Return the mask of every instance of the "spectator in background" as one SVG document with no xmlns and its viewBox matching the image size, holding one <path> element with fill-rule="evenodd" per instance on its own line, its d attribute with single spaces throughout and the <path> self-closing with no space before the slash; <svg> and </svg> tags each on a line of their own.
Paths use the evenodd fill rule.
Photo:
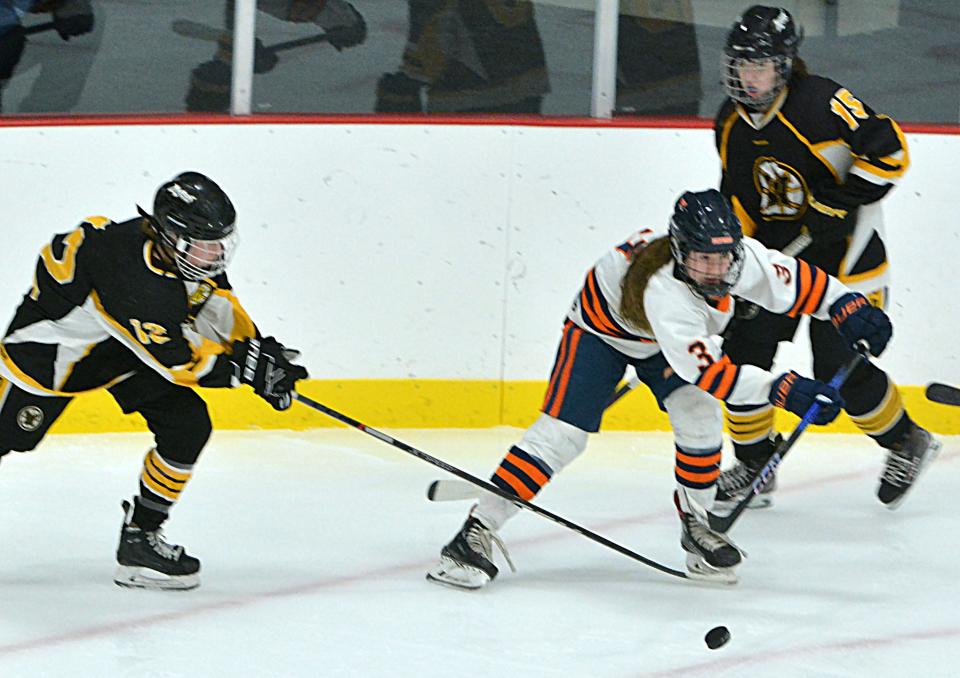
<svg viewBox="0 0 960 678">
<path fill-rule="evenodd" d="M 375 112 L 406 113 L 470 112 L 475 113 L 540 113 L 544 95 L 550 91 L 543 47 L 536 24 L 533 3 L 526 0 L 409 0 L 409 16 L 407 45 L 397 71 L 383 75 L 377 84 Z"/>
<path fill-rule="evenodd" d="M 669 0 L 653 3 L 637 0 L 621 0 L 618 25 L 616 114 L 674 115 L 698 115 L 701 95 L 701 72 L 695 25 L 691 0 Z"/>
<path fill-rule="evenodd" d="M 93 30 L 94 18 L 90 0 L 0 0 L 0 111 L 2 111 L 2 92 L 20 61 L 26 45 L 26 32 L 20 20 L 28 13 L 50 13 L 52 17 L 52 27 L 65 42 L 74 37 L 86 34 Z"/>
<path fill-rule="evenodd" d="M 338 51 L 361 44 L 366 40 L 367 28 L 363 17 L 347 0 L 258 0 L 256 9 L 281 20 L 296 23 L 312 23 L 325 31 L 326 41 Z M 234 0 L 228 0 L 225 5 L 225 27 L 213 59 L 199 65 L 192 70 L 190 85 L 186 98 L 187 111 L 226 112 L 230 107 Z M 276 52 L 266 47 L 258 38 L 255 43 L 254 72 L 258 74 L 268 73 L 276 66 L 278 59 Z"/>
</svg>

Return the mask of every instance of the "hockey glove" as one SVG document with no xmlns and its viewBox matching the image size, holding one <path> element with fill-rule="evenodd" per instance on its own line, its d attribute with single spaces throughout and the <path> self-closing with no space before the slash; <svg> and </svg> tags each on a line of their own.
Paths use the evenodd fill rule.
<svg viewBox="0 0 960 678">
<path fill-rule="evenodd" d="M 830 309 L 831 321 L 843 338 L 853 346 L 862 340 L 868 343 L 870 352 L 873 356 L 879 356 L 885 349 L 892 335 L 892 325 L 885 311 L 871 305 L 865 296 L 857 292 L 852 292 L 844 295 L 834 302 Z"/>
<path fill-rule="evenodd" d="M 816 425 L 827 425 L 835 419 L 844 405 L 844 401 L 837 390 L 818 380 L 803 377 L 794 371 L 789 371 L 780 376 L 772 385 L 769 397 L 769 403 L 803 417 L 814 403 L 818 403 L 820 407 L 812 422 Z"/>
<path fill-rule="evenodd" d="M 833 207 L 822 202 L 811 196 L 809 200 L 808 208 L 803 216 L 803 224 L 809 234 L 818 245 L 826 243 L 839 243 L 852 233 L 856 222 L 856 214 L 846 209 Z"/>
<path fill-rule="evenodd" d="M 90 33 L 94 28 L 94 15 L 90 0 L 65 0 L 56 5 L 52 12 L 54 27 L 61 39 L 68 42 L 70 38 Z"/>
<path fill-rule="evenodd" d="M 296 22 L 313 22 L 325 30 L 328 42 L 339 51 L 363 43 L 368 35 L 365 21 L 361 14 L 347 0 L 291 0 L 287 13 L 287 19 Z"/>
<path fill-rule="evenodd" d="M 270 404 L 275 410 L 287 410 L 292 405 L 292 393 L 298 380 L 307 378 L 309 372 L 302 366 L 294 364 L 290 361 L 299 355 L 298 351 L 286 348 L 272 337 L 266 337 L 234 342 L 232 356 L 235 382 L 251 385 L 255 392 Z"/>
</svg>

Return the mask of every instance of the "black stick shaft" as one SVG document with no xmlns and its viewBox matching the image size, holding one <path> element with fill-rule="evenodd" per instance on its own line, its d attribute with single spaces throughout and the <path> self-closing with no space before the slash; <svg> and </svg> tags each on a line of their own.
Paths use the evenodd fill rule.
<svg viewBox="0 0 960 678">
<path fill-rule="evenodd" d="M 362 423 L 346 415 L 298 393 L 293 393 L 294 399 L 305 405 L 349 426 L 364 432 L 386 443 L 450 473 L 493 494 L 578 533 L 591 540 L 655 569 L 672 576 L 689 580 L 687 573 L 673 569 L 650 559 L 564 518 L 514 495 L 509 494 L 500 488 L 463 470 Z"/>
<path fill-rule="evenodd" d="M 329 39 L 325 33 L 312 36 L 280 42 L 266 47 L 267 51 L 275 52 L 274 53 L 299 47 L 322 42 L 325 42 Z"/>
<path fill-rule="evenodd" d="M 801 419 L 799 423 L 788 438 L 783 442 L 766 463 L 754 479 L 749 490 L 744 497 L 728 515 L 723 517 L 713 516 L 710 521 L 711 527 L 720 532 L 727 532 L 746 508 L 754 496 L 760 493 L 772 478 L 774 472 L 784 458 L 819 412 L 820 406 L 819 402 L 814 402 Z M 841 366 L 828 385 L 836 389 L 840 388 L 849 376 L 865 358 L 865 347 L 858 347 L 857 352 L 845 365 Z"/>
</svg>

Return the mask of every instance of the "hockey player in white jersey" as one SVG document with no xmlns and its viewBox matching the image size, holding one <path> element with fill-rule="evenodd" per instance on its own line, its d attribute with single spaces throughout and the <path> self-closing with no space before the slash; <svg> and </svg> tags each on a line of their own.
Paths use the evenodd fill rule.
<svg viewBox="0 0 960 678">
<path fill-rule="evenodd" d="M 584 285 L 567 316 L 541 415 L 504 457 L 490 479 L 498 488 L 530 501 L 547 482 L 585 449 L 588 433 L 598 431 L 605 406 L 628 366 L 632 366 L 670 417 L 676 448 L 674 501 L 681 521 L 681 547 L 687 554 L 687 569 L 695 575 L 734 583 L 742 554 L 729 538 L 708 526 L 721 459 L 723 424 L 720 401 L 735 403 L 764 401 L 802 416 L 817 399 L 821 406 L 814 425 L 831 423 L 844 404 L 837 390 L 792 371 L 775 374 L 751 365 L 736 366 L 722 353 L 719 335 L 732 316 L 733 294 L 776 313 L 831 318 L 846 342 L 867 341 L 874 356 L 882 353 L 893 331 L 885 313 L 821 270 L 743 237 L 739 221 L 722 195 L 713 189 L 701 192 L 687 192 L 677 201 L 667 236 L 646 229 L 608 253 L 588 272 Z M 484 492 L 454 539 L 442 549 L 440 563 L 426 574 L 429 580 L 465 589 L 481 588 L 498 575 L 492 552 L 494 543 L 506 551 L 496 532 L 519 510 L 514 503 Z"/>
</svg>

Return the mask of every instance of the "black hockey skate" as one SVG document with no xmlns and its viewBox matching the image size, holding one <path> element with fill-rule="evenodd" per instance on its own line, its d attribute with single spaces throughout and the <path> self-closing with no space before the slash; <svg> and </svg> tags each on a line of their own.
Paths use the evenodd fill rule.
<svg viewBox="0 0 960 678">
<path fill-rule="evenodd" d="M 187 554 L 182 546 L 169 544 L 163 538 L 161 528 L 154 531 L 145 531 L 132 523 L 133 507 L 130 502 L 124 501 L 122 505 L 126 514 L 117 551 L 118 566 L 114 579 L 115 583 L 124 587 L 169 590 L 189 590 L 199 586 L 200 560 Z"/>
<path fill-rule="evenodd" d="M 936 457 L 942 445 L 929 432 L 915 424 L 911 424 L 911 429 L 896 447 L 889 449 L 885 467 L 881 477 L 877 495 L 880 501 L 892 510 L 899 506 L 919 476 Z"/>
<path fill-rule="evenodd" d="M 763 467 L 782 442 L 782 436 L 778 434 L 769 440 L 769 454 L 760 460 L 753 460 L 745 462 L 738 460 L 734 466 L 729 469 L 722 471 L 717 481 L 717 489 L 715 501 L 715 507 L 731 510 L 741 501 Z M 777 481 L 775 473 L 758 494 L 753 496 L 747 508 L 765 508 L 773 505 L 773 495 L 777 486 Z"/>
<path fill-rule="evenodd" d="M 478 518 L 469 516 L 458 534 L 441 550 L 441 562 L 426 574 L 426 578 L 430 581 L 462 589 L 480 589 L 496 577 L 499 570 L 493 562 L 493 545 L 496 544 L 503 554 L 512 571 L 515 570 L 503 543 L 493 530 L 488 529 Z"/>
<path fill-rule="evenodd" d="M 731 584 L 736 583 L 737 579 L 734 569 L 742 560 L 742 552 L 723 534 L 708 527 L 708 515 L 699 516 L 691 512 L 685 512 L 681 507 L 679 499 L 675 492 L 675 503 L 679 513 L 682 526 L 681 539 L 681 546 L 687 554 L 686 565 L 688 571 L 696 577 Z"/>
</svg>

